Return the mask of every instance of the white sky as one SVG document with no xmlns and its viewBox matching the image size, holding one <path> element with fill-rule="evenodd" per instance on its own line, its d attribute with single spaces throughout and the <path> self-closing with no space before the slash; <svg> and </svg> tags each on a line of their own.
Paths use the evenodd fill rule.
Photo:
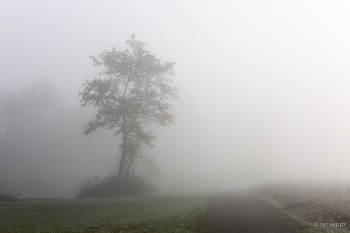
<svg viewBox="0 0 350 233">
<path fill-rule="evenodd" d="M 132 33 L 136 33 L 136 39 L 147 43 L 147 48 L 162 60 L 176 62 L 174 83 L 179 89 L 180 100 L 175 102 L 176 125 L 158 130 L 157 148 L 152 150 L 160 166 L 164 179 L 175 179 L 179 183 L 190 180 L 194 182 L 215 182 L 222 180 L 221 186 L 272 180 L 276 181 L 278 175 L 290 179 L 313 178 L 320 177 L 324 179 L 334 178 L 338 169 L 345 178 L 350 178 L 350 93 L 350 1 L 344 1 L 177 1 L 10 1 L 2 0 L 0 6 L 0 88 L 19 89 L 36 79 L 45 79 L 65 90 L 71 101 L 77 101 L 77 92 L 81 90 L 83 81 L 97 76 L 99 70 L 93 66 L 89 56 L 97 56 L 105 49 L 109 50 L 113 47 L 124 50 L 126 41 Z"/>
</svg>

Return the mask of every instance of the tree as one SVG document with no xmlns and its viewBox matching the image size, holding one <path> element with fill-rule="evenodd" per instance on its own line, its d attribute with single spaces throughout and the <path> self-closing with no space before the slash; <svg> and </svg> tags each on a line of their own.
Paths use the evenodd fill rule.
<svg viewBox="0 0 350 233">
<path fill-rule="evenodd" d="M 126 41 L 126 44 L 131 47 L 131 51 L 127 49 L 123 51 L 118 51 L 114 48 L 110 51 L 105 50 L 98 58 L 91 56 L 94 66 L 104 66 L 103 70 L 99 75 L 105 78 L 96 78 L 91 81 L 87 80 L 83 84 L 85 87 L 83 91 L 78 93 L 81 98 L 82 106 L 91 105 L 97 107 L 97 112 L 95 118 L 88 122 L 84 129 L 84 134 L 88 134 L 95 131 L 99 128 L 115 129 L 115 135 L 121 135 L 121 140 L 120 147 L 122 152 L 118 172 L 118 181 L 127 174 L 124 170 L 127 165 L 128 157 L 137 146 L 132 142 L 138 141 L 153 148 L 152 142 L 155 138 L 152 132 L 146 132 L 144 129 L 144 124 L 156 123 L 162 126 L 167 126 L 174 123 L 175 116 L 168 111 L 173 107 L 166 101 L 170 98 L 177 99 L 177 89 L 171 86 L 172 80 L 168 77 L 175 75 L 172 69 L 175 63 L 171 62 L 162 62 L 158 59 L 149 51 L 144 49 L 146 44 L 135 40 L 135 34 L 132 34 L 130 39 Z"/>
<path fill-rule="evenodd" d="M 18 93 L 5 91 L 0 94 L 0 127 L 1 135 L 0 139 L 4 142 L 12 143 L 12 146 L 20 148 L 19 141 L 25 141 L 24 138 L 30 141 L 41 138 L 42 139 L 49 137 L 42 132 L 48 133 L 48 129 L 54 129 L 60 116 L 61 109 L 64 104 L 64 98 L 60 91 L 54 87 L 51 83 L 45 81 L 39 80 L 28 85 Z"/>
<path fill-rule="evenodd" d="M 36 81 L 31 83 L 20 91 L 4 91 L 0 93 L 0 182 L 4 181 L 9 184 L 17 180 L 16 182 L 25 182 L 31 179 L 41 179 L 46 173 L 47 167 L 43 166 L 51 164 L 58 165 L 55 161 L 61 161 L 62 157 L 69 151 L 68 146 L 72 143 L 69 139 L 71 129 L 68 125 L 68 121 L 66 103 L 63 95 L 60 90 L 47 81 Z M 56 169 L 50 169 L 51 175 L 54 172 L 60 172 Z M 27 194 L 31 193 L 33 186 L 27 189 Z M 35 190 L 39 196 L 41 190 Z M 41 194 L 47 194 L 44 189 Z"/>
</svg>

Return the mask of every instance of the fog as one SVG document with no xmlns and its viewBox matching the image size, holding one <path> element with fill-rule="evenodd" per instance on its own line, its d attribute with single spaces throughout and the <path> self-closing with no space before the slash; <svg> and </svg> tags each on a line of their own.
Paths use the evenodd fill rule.
<svg viewBox="0 0 350 233">
<path fill-rule="evenodd" d="M 145 149 L 147 153 L 155 158 L 161 172 L 159 176 L 149 179 L 163 191 L 201 190 L 243 188 L 263 182 L 294 181 L 309 179 L 329 180 L 338 177 L 349 180 L 350 128 L 350 29 L 350 2 L 344 1 L 248 1 L 51 1 L 0 1 L 0 82 L 1 100 L 12 114 L 14 127 L 25 135 L 15 137 L 12 151 L 0 150 L 0 183 L 6 183 L 8 189 L 18 192 L 24 197 L 73 197 L 76 186 L 90 175 L 105 176 L 116 172 L 119 137 L 113 137 L 114 131 L 99 129 L 96 134 L 83 135 L 83 128 L 94 116 L 95 109 L 88 107 L 80 108 L 78 92 L 83 90 L 82 82 L 96 78 L 101 69 L 94 66 L 89 56 L 97 56 L 105 50 L 124 50 L 131 34 L 136 32 L 136 40 L 147 43 L 146 48 L 163 61 L 175 62 L 173 84 L 178 90 L 179 100 L 171 100 L 176 120 L 171 127 L 149 126 L 157 137 L 154 148 Z M 37 85 L 47 92 L 37 98 L 44 100 L 38 108 L 29 104 Z M 10 138 L 0 120 L 1 140 Z"/>
</svg>

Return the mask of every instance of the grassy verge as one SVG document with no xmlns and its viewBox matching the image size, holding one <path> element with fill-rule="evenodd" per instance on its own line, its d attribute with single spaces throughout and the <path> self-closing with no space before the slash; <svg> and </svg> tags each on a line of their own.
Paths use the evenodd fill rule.
<svg viewBox="0 0 350 233">
<path fill-rule="evenodd" d="M 276 216 L 292 228 L 296 232 L 306 233 L 321 232 L 349 232 L 350 222 L 350 198 L 348 186 L 341 186 L 337 187 L 333 182 L 327 183 L 306 182 L 302 183 L 274 184 L 260 186 L 249 189 L 266 202 L 274 209 Z"/>
<path fill-rule="evenodd" d="M 205 232 L 208 219 L 205 211 L 207 196 L 199 194 L 190 194 L 186 195 L 161 195 L 135 198 L 85 199 L 24 199 L 19 202 L 5 203 L 0 203 L 0 232 Z"/>
</svg>

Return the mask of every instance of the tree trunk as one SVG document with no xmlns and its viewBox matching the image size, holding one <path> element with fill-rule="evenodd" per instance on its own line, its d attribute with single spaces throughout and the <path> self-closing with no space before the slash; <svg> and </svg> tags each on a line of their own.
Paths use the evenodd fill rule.
<svg viewBox="0 0 350 233">
<path fill-rule="evenodd" d="M 123 171 L 126 158 L 126 152 L 127 140 L 126 123 L 126 118 L 127 117 L 123 116 L 123 122 L 122 129 L 123 137 L 122 154 L 120 162 L 120 166 L 119 167 L 117 179 L 119 183 L 121 180 L 123 175 Z"/>
<path fill-rule="evenodd" d="M 126 176 L 124 177 L 128 178 L 130 169 L 132 162 L 133 157 L 131 154 L 130 157 L 127 169 L 126 174 Z"/>
</svg>

